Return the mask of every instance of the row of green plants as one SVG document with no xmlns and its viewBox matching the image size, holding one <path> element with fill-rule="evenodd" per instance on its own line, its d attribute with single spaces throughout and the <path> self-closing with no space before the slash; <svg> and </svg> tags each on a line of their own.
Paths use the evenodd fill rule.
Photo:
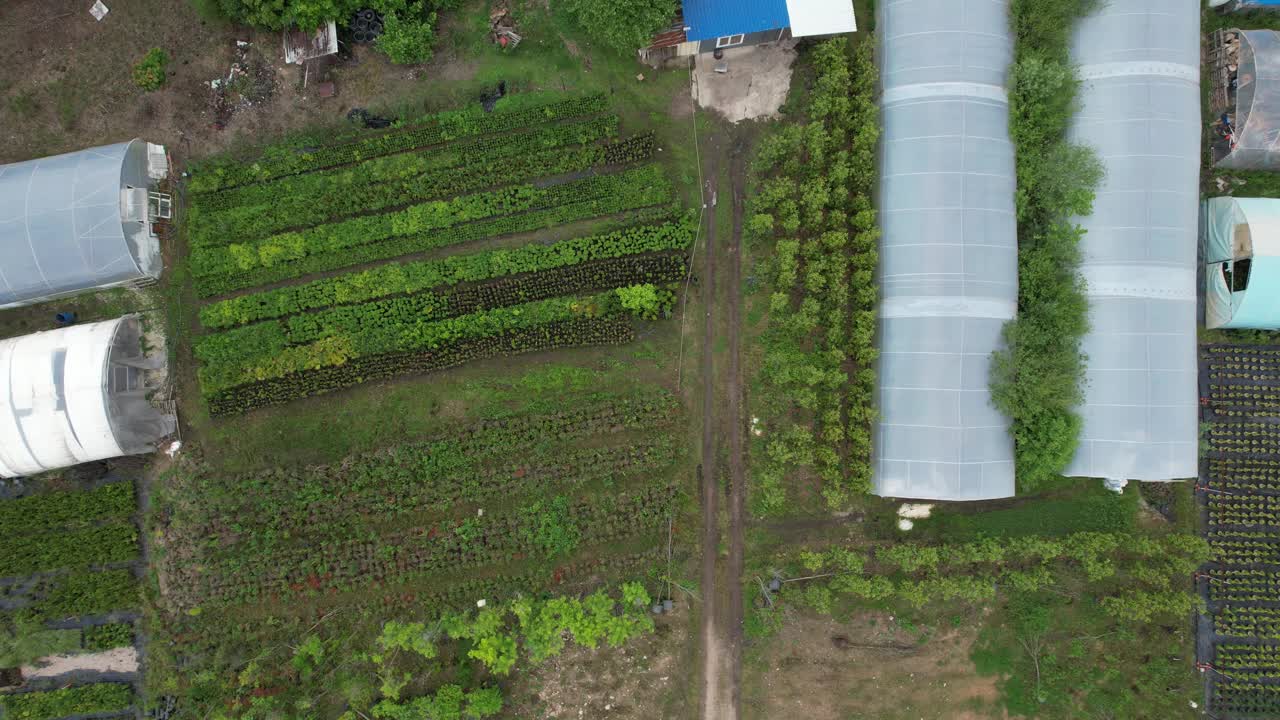
<svg viewBox="0 0 1280 720">
<path fill-rule="evenodd" d="M 114 569 L 101 571 L 80 571 L 38 577 L 30 585 L 24 584 L 20 589 L 8 588 L 2 597 L 15 602 L 19 606 L 14 615 L 40 622 L 78 618 L 138 608 L 139 602 L 139 583 L 131 569 Z"/>
<path fill-rule="evenodd" d="M 389 307 L 362 307 L 346 322 L 337 321 L 312 334 L 319 339 L 293 346 L 282 324 L 255 326 L 254 332 L 237 333 L 237 339 L 255 338 L 254 345 L 205 344 L 197 348 L 203 364 L 198 373 L 203 393 L 207 396 L 238 386 L 331 366 L 340 366 L 353 359 L 393 353 L 433 350 L 455 343 L 474 340 L 580 318 L 606 318 L 619 316 L 628 310 L 623 305 L 624 287 L 585 297 L 556 297 L 436 320 L 409 306 Z M 663 310 L 669 310 L 674 298 L 668 294 Z"/>
<path fill-rule="evenodd" d="M 199 599 L 199 608 L 258 603 L 268 598 L 310 597 L 364 591 L 370 584 L 380 586 L 432 575 L 518 561 L 552 564 L 577 553 L 604 552 L 609 545 L 629 539 L 657 539 L 656 529 L 666 524 L 676 497 L 671 487 L 650 486 L 632 491 L 575 498 L 560 495 L 528 502 L 515 508 L 467 517 L 436 518 L 433 524 L 383 532 L 356 527 L 341 535 L 335 529 L 310 547 L 284 547 L 268 552 L 237 553 L 228 549 L 197 548 L 185 561 L 174 558 L 164 569 L 170 582 L 179 583 Z"/>
<path fill-rule="evenodd" d="M 60 530 L 32 537 L 11 535 L 0 537 L 0 577 L 26 576 L 33 573 L 54 571 L 64 569 L 78 569 L 132 561 L 138 557 L 138 540 L 136 527 L 130 522 L 117 522 L 69 530 Z"/>
<path fill-rule="evenodd" d="M 0 536 L 10 539 L 19 536 L 41 534 L 107 520 L 122 520 L 132 517 L 135 511 L 134 489 L 131 482 L 108 483 L 91 490 L 67 490 L 43 492 L 0 503 Z"/>
<path fill-rule="evenodd" d="M 336 391 L 362 384 L 406 375 L 427 373 L 478 361 L 541 351 L 628 343 L 636 338 L 632 322 L 621 318 L 589 318 L 585 317 L 501 333 L 473 340 L 452 342 L 430 350 L 384 354 L 351 359 L 339 365 L 298 372 L 217 392 L 207 398 L 209 414 L 216 417 L 240 413 Z"/>
<path fill-rule="evenodd" d="M 0 706 L 7 720 L 54 720 L 74 715 L 86 715 L 98 713 L 112 713 L 126 710 L 134 705 L 134 692 L 130 685 L 119 683 L 98 683 L 42 692 L 34 692 L 0 695 Z"/>
<path fill-rule="evenodd" d="M 231 298 L 206 305 L 200 309 L 201 324 L 207 328 L 221 329 L 333 307 L 416 293 L 461 283 L 474 283 L 501 277 L 572 267 L 586 262 L 643 254 L 687 249 L 692 243 L 694 228 L 692 218 L 686 215 L 682 218 L 545 244 L 532 243 L 517 248 L 490 250 L 423 261 L 385 264 L 363 271 Z"/>
<path fill-rule="evenodd" d="M 501 191 L 543 206 L 538 209 L 476 220 L 428 231 L 411 231 L 417 210 L 402 211 L 389 219 L 385 216 L 326 226 L 306 232 L 276 236 L 250 248 L 235 245 L 217 249 L 222 255 L 205 256 L 223 273 L 195 277 L 196 293 L 206 298 L 241 289 L 478 240 L 546 229 L 571 222 L 618 215 L 596 231 L 655 221 L 669 216 L 674 210 L 669 183 L 652 167 L 617 175 L 592 177 L 558 186 L 552 190 L 532 192 L 532 201 L 526 189 Z M 377 238 L 360 234 L 362 225 L 388 225 Z M 343 227 L 342 235 L 325 235 L 334 227 Z M 319 241 L 319 245 L 305 245 L 303 237 Z M 441 204 L 429 204 L 439 212 Z M 285 246 L 275 244 L 287 238 Z M 435 222 L 451 222 L 438 217 Z M 246 264 L 242 270 L 236 263 Z"/>
<path fill-rule="evenodd" d="M 483 137 L 435 148 L 367 159 L 355 165 L 285 177 L 277 180 L 238 187 L 215 193 L 193 196 L 187 211 L 187 223 L 197 223 L 207 215 L 215 215 L 238 208 L 259 207 L 295 197 L 319 197 L 365 185 L 408 180 L 429 173 L 467 168 L 477 170 L 515 156 L 617 137 L 619 117 L 611 115 L 546 126 L 536 126 L 501 135 Z"/>
<path fill-rule="evenodd" d="M 643 161 L 653 156 L 653 135 L 642 135 L 605 145 L 570 146 L 523 153 L 514 157 L 428 172 L 401 180 L 355 184 L 325 192 L 283 195 L 267 205 L 240 206 L 212 214 L 188 215 L 189 235 L 194 246 L 226 245 L 248 241 L 293 228 L 305 228 L 351 216 L 439 198 L 448 198 L 492 187 L 530 181 L 542 177 L 585 171 L 592 168 Z"/>
<path fill-rule="evenodd" d="M 761 336 L 763 354 L 758 375 L 761 389 L 753 398 L 762 431 L 754 441 L 752 509 L 760 515 L 781 512 L 786 505 L 786 479 L 808 468 L 822 479 L 822 493 L 831 508 L 846 507 L 851 495 L 870 489 L 871 424 L 874 419 L 876 301 L 877 219 L 872 202 L 878 137 L 877 80 L 873 42 L 864 39 L 851 54 L 846 41 L 841 39 L 822 42 L 809 56 L 816 75 L 808 96 L 806 123 L 787 126 L 761 141 L 754 168 L 759 183 L 749 205 L 745 233 L 748 243 L 770 250 L 765 272 L 769 289 L 768 324 Z"/>
<path fill-rule="evenodd" d="M 26 614 L 19 613 L 9 617 L 0 618 L 0 666 L 7 668 L 27 665 L 47 656 L 98 652 L 134 645 L 133 626 L 128 623 L 111 623 L 86 627 L 82 629 L 69 629 L 47 628 L 45 623 Z"/>
<path fill-rule="evenodd" d="M 1095 189 L 1103 176 L 1103 167 L 1092 149 L 1068 141 L 1068 128 L 1078 108 L 1079 72 L 1070 59 L 1070 40 L 1078 23 L 1098 6 L 1098 0 L 1047 2 L 1043 0 L 1014 0 L 1010 8 L 1016 55 L 1009 75 L 1010 133 L 1015 149 L 1019 297 L 1017 317 L 1006 324 L 1003 335 L 1005 346 L 993 355 L 990 387 L 994 405 L 1010 418 L 1018 482 L 1022 491 L 1032 490 L 1065 469 L 1076 451 L 1082 421 L 1076 409 L 1083 403 L 1084 356 L 1080 345 L 1088 327 L 1088 304 L 1080 268 L 1082 228 L 1072 219 L 1092 214 Z"/>
<path fill-rule="evenodd" d="M 443 143 L 472 136 L 505 132 L 540 124 L 600 113 L 608 111 L 608 100 L 602 93 L 540 102 L 533 104 L 505 102 L 499 104 L 493 113 L 484 113 L 477 107 L 447 111 L 414 120 L 410 124 L 368 137 L 313 149 L 301 149 L 292 143 L 266 148 L 256 161 L 250 162 L 232 156 L 216 157 L 193 164 L 188 189 L 193 194 L 213 192 L 238 186 L 362 161 L 366 159 Z"/>
</svg>

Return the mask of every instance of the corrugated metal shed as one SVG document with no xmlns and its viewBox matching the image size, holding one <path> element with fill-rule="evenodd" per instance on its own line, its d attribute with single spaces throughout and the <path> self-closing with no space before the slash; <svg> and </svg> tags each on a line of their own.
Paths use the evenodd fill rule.
<svg viewBox="0 0 1280 720">
<path fill-rule="evenodd" d="M 692 42 L 739 34 L 789 27 L 789 19 L 786 0 L 684 0 L 683 4 L 687 38 Z"/>
</svg>

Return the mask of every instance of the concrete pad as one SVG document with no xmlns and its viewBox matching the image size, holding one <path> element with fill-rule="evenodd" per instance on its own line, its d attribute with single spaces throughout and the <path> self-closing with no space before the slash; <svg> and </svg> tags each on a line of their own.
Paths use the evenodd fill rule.
<svg viewBox="0 0 1280 720">
<path fill-rule="evenodd" d="M 796 56 L 793 39 L 782 42 L 724 49 L 722 60 L 716 60 L 710 52 L 696 55 L 694 71 L 693 94 L 700 107 L 718 112 L 731 122 L 760 118 L 774 117 L 787 96 L 791 79 L 791 69 Z M 726 68 L 726 72 L 716 72 L 717 65 Z"/>
</svg>

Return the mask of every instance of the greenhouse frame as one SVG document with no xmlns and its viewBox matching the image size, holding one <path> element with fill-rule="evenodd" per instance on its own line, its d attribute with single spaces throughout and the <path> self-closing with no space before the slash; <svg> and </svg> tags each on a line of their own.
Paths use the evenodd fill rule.
<svg viewBox="0 0 1280 720">
<path fill-rule="evenodd" d="M 989 387 L 990 356 L 1002 343 L 1002 327 L 1016 314 L 1017 288 L 1014 151 L 1009 135 L 1006 77 L 1012 56 L 1007 0 L 887 0 L 878 3 L 883 75 L 882 222 L 880 283 L 882 288 L 879 420 L 874 432 L 873 490 L 881 496 L 946 500 L 980 500 L 1012 496 L 1015 489 L 1014 455 L 1008 420 L 992 405 Z"/>
<path fill-rule="evenodd" d="M 1205 268 L 1205 324 L 1207 328 L 1257 329 L 1280 330 L 1280 199 L 1220 197 L 1203 201 L 1201 213 L 1201 238 Z"/>
<path fill-rule="evenodd" d="M 167 160 L 163 147 L 136 140 L 0 166 L 0 301 L 0 308 L 22 306 L 92 290 L 153 281 L 161 274 L 162 261 L 155 223 L 166 220 L 172 209 L 168 195 L 154 191 L 155 182 L 167 175 Z"/>
<path fill-rule="evenodd" d="M 1092 215 L 1078 220 L 1085 231 L 1081 243 L 1083 276 L 1090 305 L 1091 328 L 1082 342 L 1087 361 L 1079 448 L 1064 474 L 1112 480 L 1168 481 L 1197 476 L 1198 441 L 1196 327 L 1197 219 L 1201 129 L 1199 0 L 1112 0 L 1078 26 L 1072 53 L 1082 78 L 1080 106 L 1071 130 L 1073 141 L 1095 148 L 1107 174 L 1097 192 Z"/>
<path fill-rule="evenodd" d="M 1229 151 L 1216 161 L 1217 167 L 1230 169 L 1280 170 L 1280 33 L 1270 30 L 1239 30 L 1240 44 L 1237 59 L 1234 120 Z"/>
<path fill-rule="evenodd" d="M 151 451 L 157 441 L 176 430 L 175 415 L 156 408 L 150 399 L 149 374 L 164 367 L 164 357 L 147 358 L 142 351 L 142 327 L 138 316 L 130 315 L 111 321 L 71 326 L 0 341 L 0 477 L 18 477 L 92 461 Z"/>
</svg>

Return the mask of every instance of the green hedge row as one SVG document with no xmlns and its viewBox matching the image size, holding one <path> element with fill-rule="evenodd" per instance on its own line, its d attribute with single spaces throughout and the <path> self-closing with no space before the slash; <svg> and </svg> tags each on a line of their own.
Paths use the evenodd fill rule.
<svg viewBox="0 0 1280 720">
<path fill-rule="evenodd" d="M 215 417 L 244 412 L 307 397 L 336 391 L 362 383 L 378 381 L 406 374 L 418 374 L 447 368 L 478 360 L 553 349 L 625 343 L 634 339 L 634 333 L 628 321 L 615 318 L 580 318 L 472 340 L 451 343 L 426 351 L 386 354 L 354 359 L 341 365 L 308 370 L 215 393 L 208 398 L 209 413 Z"/>
<path fill-rule="evenodd" d="M 58 491 L 27 496 L 14 500 L 0 502 L 0 536 L 10 536 L 41 533 L 64 527 L 83 524 L 110 518 L 129 518 L 134 514 L 136 505 L 133 486 L 131 482 L 110 483 L 90 491 Z"/>
<path fill-rule="evenodd" d="M 119 683 L 99 683 L 43 692 L 33 692 L 0 696 L 0 704 L 5 720 L 53 720 L 73 715 L 119 712 L 130 708 L 134 703 L 134 692 L 130 685 Z"/>
<path fill-rule="evenodd" d="M 466 282 L 476 282 L 503 276 L 569 266 L 588 261 L 634 254 L 687 248 L 691 244 L 695 230 L 691 216 L 682 220 L 628 228 L 602 234 L 570 239 L 546 245 L 532 244 L 512 249 L 493 250 L 432 260 L 382 265 L 368 270 L 223 300 L 203 307 L 200 312 L 201 323 L 208 328 L 227 328 L 262 320 L 282 317 L 327 307 L 357 303 L 396 295 L 416 293 L 432 288 Z"/>
<path fill-rule="evenodd" d="M 84 649 L 96 652 L 131 646 L 134 642 L 134 627 L 129 623 L 110 623 L 85 628 L 82 632 L 82 642 Z"/>
<path fill-rule="evenodd" d="M 224 245 L 258 238 L 289 229 L 312 226 L 345 217 L 437 198 L 447 198 L 492 187 L 530 181 L 537 178 L 580 171 L 608 163 L 608 158 L 629 153 L 636 160 L 649 159 L 653 146 L 652 136 L 641 136 L 607 146 L 563 147 L 540 151 L 531 150 L 519 156 L 500 161 L 432 171 L 403 181 L 353 185 L 318 193 L 281 195 L 269 204 L 240 207 L 210 215 L 197 215 L 195 220 L 189 219 L 192 244 L 204 246 Z"/>
<path fill-rule="evenodd" d="M 137 608 L 140 604 L 139 585 L 131 570 L 121 569 L 97 572 L 79 572 L 42 578 L 39 583 L 38 597 L 22 611 L 39 620 L 52 620 L 81 617 Z"/>
<path fill-rule="evenodd" d="M 200 296 L 207 297 L 274 282 L 487 238 L 549 228 L 571 222 L 620 213 L 630 213 L 617 221 L 621 225 L 655 220 L 670 215 L 673 193 L 669 183 L 656 172 L 596 177 L 558 187 L 574 187 L 581 190 L 576 200 L 529 212 L 504 215 L 434 231 L 410 233 L 378 241 L 366 239 L 362 245 L 359 237 L 342 239 L 356 244 L 344 245 L 339 240 L 336 247 L 301 249 L 299 257 L 285 262 L 273 262 L 255 268 L 195 278 L 195 286 Z"/>
<path fill-rule="evenodd" d="M 213 214 L 236 207 L 270 204 L 282 196 L 317 195 L 362 184 L 407 180 L 427 172 L 460 167 L 476 167 L 518 154 L 577 144 L 584 144 L 617 136 L 618 116 L 610 115 L 547 126 L 538 126 L 502 135 L 482 137 L 441 147 L 369 159 L 355 165 L 282 178 L 277 180 L 234 188 L 214 193 L 193 196 L 186 217 L 189 224 L 200 214 Z"/>
<path fill-rule="evenodd" d="M 309 150 L 288 146 L 274 153 L 270 150 L 256 162 L 248 163 L 232 158 L 214 159 L 193 167 L 188 189 L 193 194 L 211 192 L 255 182 L 362 161 L 366 159 L 438 144 L 465 137 L 507 131 L 564 119 L 608 111 L 608 100 L 602 93 L 490 114 L 478 114 L 471 109 L 443 112 L 414 127 L 397 129 L 355 142 Z"/>
</svg>

